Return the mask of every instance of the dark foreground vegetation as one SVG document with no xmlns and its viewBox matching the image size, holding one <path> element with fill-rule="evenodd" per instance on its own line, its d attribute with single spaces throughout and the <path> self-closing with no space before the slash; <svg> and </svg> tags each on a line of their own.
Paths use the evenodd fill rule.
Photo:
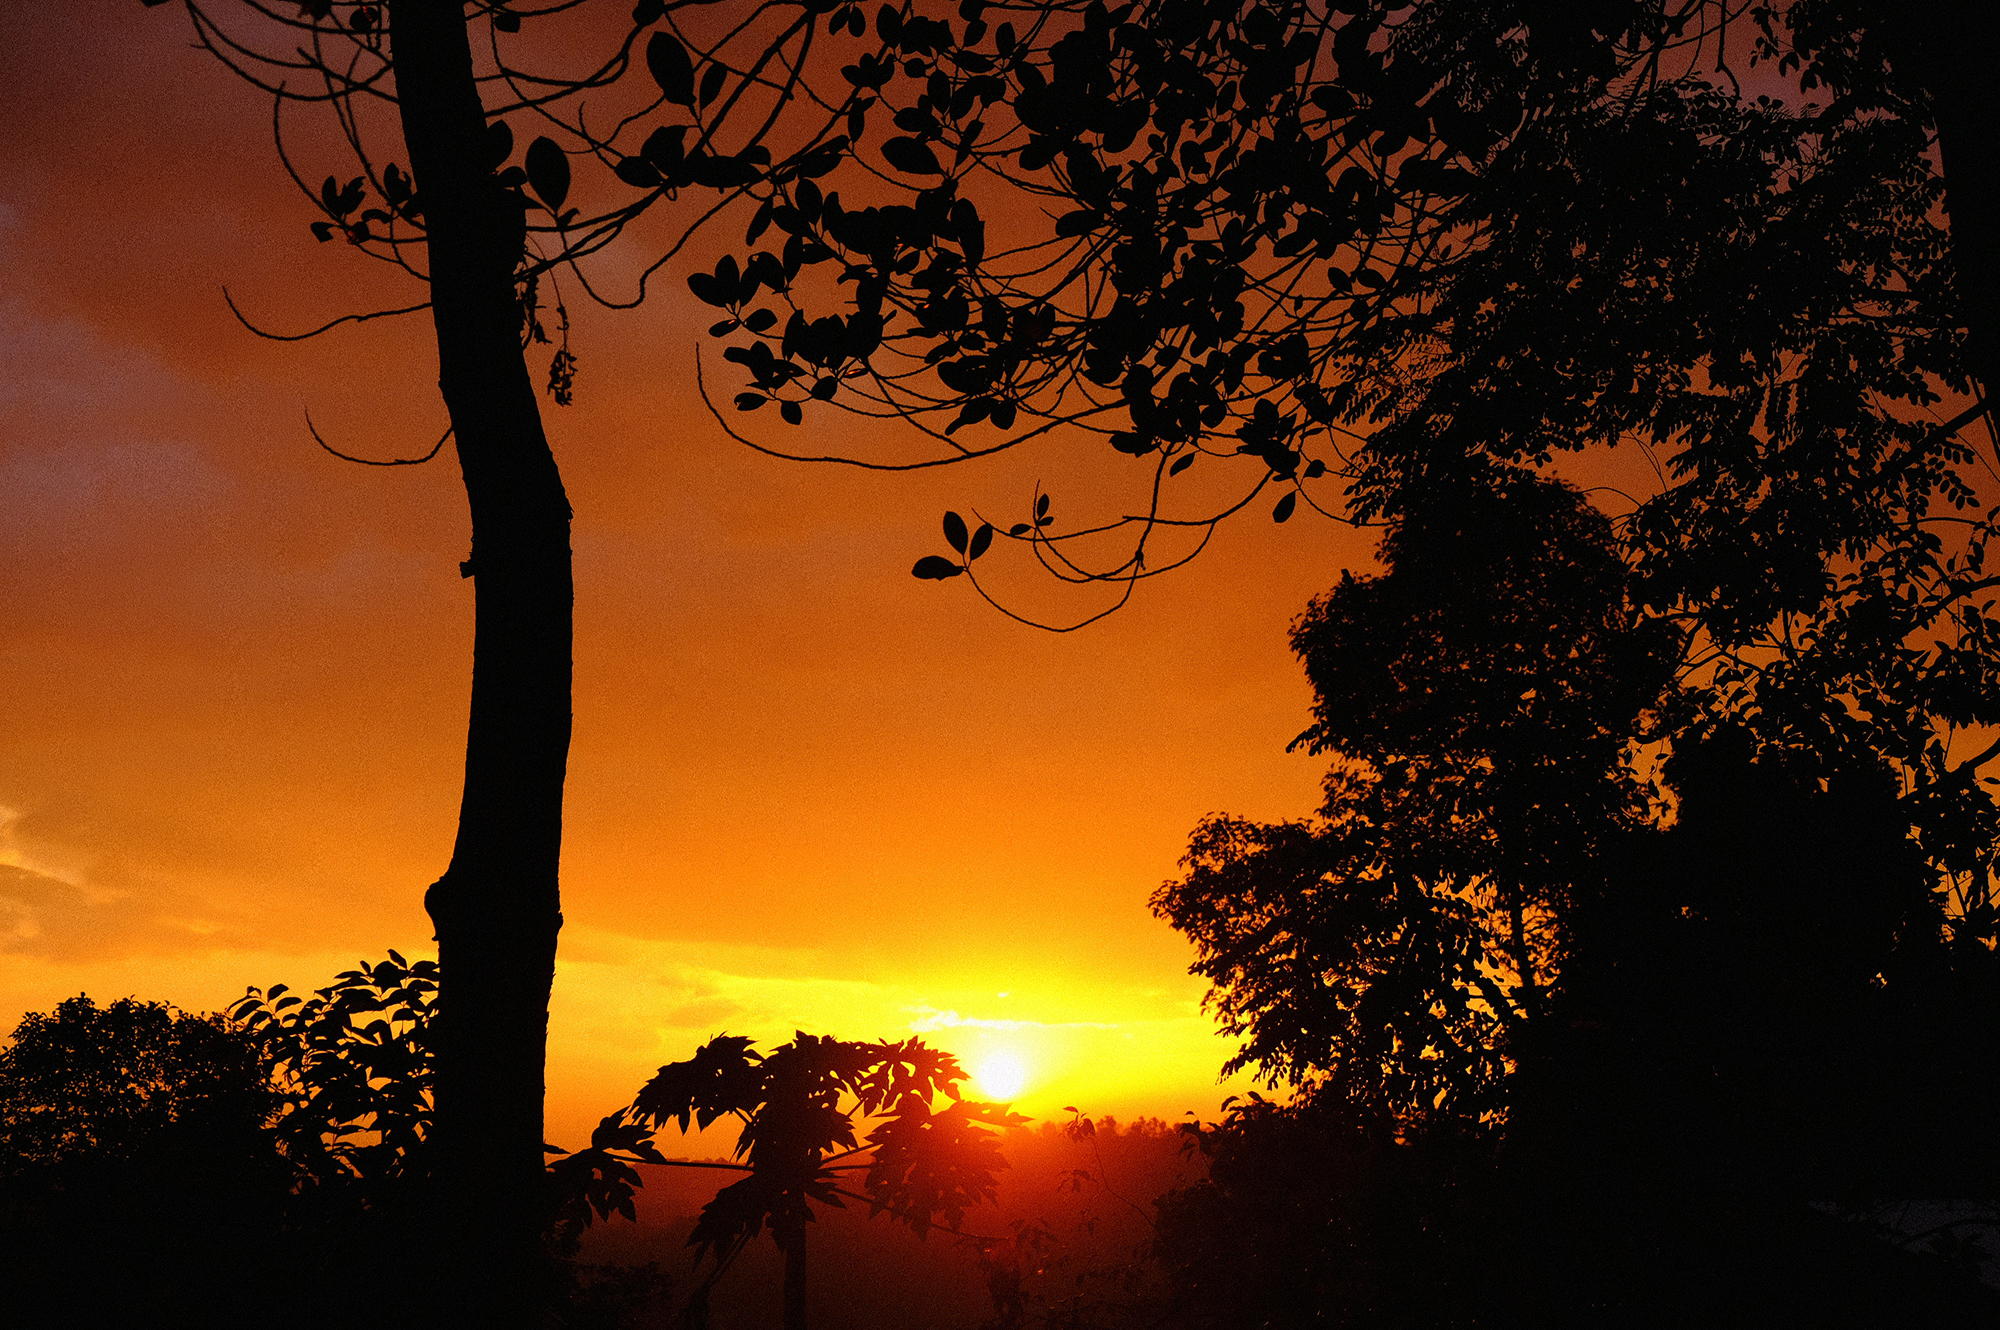
<svg viewBox="0 0 2000 1330">
<path fill-rule="evenodd" d="M 1388 1136 L 1311 1095 L 1285 1107 L 1251 1096 L 1208 1125 L 1071 1118 L 1034 1127 L 977 1104 L 958 1123 L 992 1122 L 1001 1132 L 949 1130 L 913 1154 L 897 1137 L 964 1112 L 956 1100 L 865 1119 L 797 1078 L 810 1065 L 880 1071 L 883 1048 L 949 1077 L 954 1067 L 918 1046 L 799 1041 L 758 1060 L 745 1041 L 726 1039 L 668 1069 L 602 1127 L 593 1148 L 559 1158 L 546 1175 L 541 1325 L 589 1330 L 922 1327 L 938 1330 L 1137 1330 L 1141 1327 L 2000 1324 L 2000 1295 L 1976 1281 L 1991 1268 L 1992 1206 L 1889 1216 L 1854 1199 L 1803 1207 L 1759 1173 L 1771 1143 L 1731 1140 L 1735 1126 L 1690 1120 L 1685 1086 L 1650 1118 L 1627 1115 L 1583 1141 L 1508 1143 L 1498 1134 Z M 24 1020 L 0 1058 L 0 1270 L 12 1307 L 45 1310 L 31 1325 L 344 1326 L 387 1314 L 422 1325 L 442 1294 L 413 1255 L 428 1238 L 431 964 L 390 957 L 301 1002 L 279 989 L 247 998 L 234 1020 L 124 999 L 101 1008 L 82 996 Z M 639 1124 L 680 1092 L 691 1116 L 738 1102 L 748 1145 L 727 1158 L 666 1159 Z M 1792 1137 L 1811 1141 L 1814 1123 L 1792 1122 Z"/>
<path fill-rule="evenodd" d="M 1294 631 L 1317 701 L 1301 743 L 1330 762 L 1320 814 L 1295 824 L 1209 819 L 1154 907 L 1187 935 L 1244 1065 L 1291 1091 L 1196 1136 L 1210 1174 L 1162 1203 L 1150 1283 L 1088 1308 L 999 1292 L 1000 1322 L 1272 1326 L 1988 1324 L 1991 1296 L 1948 1270 L 1952 1225 L 1925 1260 L 1871 1239 L 1857 1219 L 1885 1201 L 2000 1195 L 1995 1062 L 2000 636 L 1988 553 L 1999 477 L 1989 399 L 2000 374 L 2000 159 L 1989 125 L 1981 7 L 1883 0 L 1348 3 L 916 4 L 615 5 L 608 58 L 590 75 L 528 79 L 533 33 L 577 6 L 445 0 L 246 6 L 239 42 L 190 0 L 198 40 L 280 97 L 332 102 L 361 174 L 325 182 L 313 228 L 424 276 L 473 524 L 478 637 L 464 804 L 452 863 L 427 897 L 452 989 L 436 1032 L 435 1102 L 407 1040 L 438 977 L 393 961 L 297 1007 L 261 993 L 225 1026 L 132 1006 L 108 1010 L 166 1052 L 68 1108 L 63 1038 L 105 1016 L 78 1005 L 22 1032 L 8 1066 L 36 1071 L 6 1205 L 26 1252 L 114 1193 L 113 1221 L 256 1258 L 241 1281 L 176 1257 L 132 1266 L 160 1307 L 271 1295 L 300 1319 L 385 1305 L 480 1328 L 596 1314 L 551 1255 L 625 1200 L 667 1119 L 740 1117 L 746 1188 L 693 1234 L 712 1260 L 769 1230 L 786 1257 L 785 1321 L 805 1321 L 803 1238 L 870 1116 L 927 1124 L 955 1069 L 867 1044 L 705 1049 L 577 1153 L 542 1168 L 539 1105 L 570 714 L 570 514 L 523 359 L 553 286 L 653 207 L 747 214 L 742 249 L 687 277 L 739 379 L 729 427 L 780 456 L 808 413 L 847 407 L 929 423 L 925 455 L 845 459 L 890 468 L 968 459 L 1038 438 L 1105 445 L 1133 468 L 1135 503 L 1078 523 L 1038 485 L 1012 524 L 947 518 L 917 577 L 980 587 L 989 550 L 1012 548 L 1118 604 L 1240 512 L 1321 513 L 1381 528 L 1380 572 L 1343 577 Z M 957 1156 L 873 1138 L 867 1205 L 920 1230 L 984 1197 L 992 1123 L 959 1122 Z M 125 1108 L 134 1086 L 209 1085 L 242 1073 L 177 1116 Z M 55 1251 L 24 1271 L 92 1299 L 115 1294 Z M 392 97 L 401 138 L 371 153 L 354 103 Z M 1632 483 L 1587 494 L 1561 480 L 1637 454 Z M 605 139 L 574 105 L 638 87 Z M 567 401 L 578 364 L 563 344 L 548 391 Z M 49 1130 L 87 1109 L 103 1129 Z M 170 1193 L 193 1219 L 154 1220 Z"/>
<path fill-rule="evenodd" d="M 601 1126 L 592 1148 L 559 1157 L 545 1175 L 544 1238 L 551 1273 L 538 1322 L 554 1327 L 1024 1323 L 1120 1306 L 1142 1277 L 1136 1259 L 1151 1228 L 1149 1198 L 1199 1174 L 1175 1132 L 1155 1121 L 1124 1129 L 1083 1119 L 1034 1132 L 1002 1109 L 923 1092 L 963 1078 L 952 1061 L 917 1044 L 864 1045 L 803 1037 L 760 1058 L 745 1040 L 722 1038 L 667 1069 Z M 45 1310 L 50 1325 L 347 1325 L 384 1313 L 422 1325 L 441 1295 L 415 1253 L 432 1222 L 429 1171 L 435 965 L 389 957 L 301 1000 L 280 988 L 248 998 L 231 1018 L 122 999 L 102 1008 L 84 996 L 23 1020 L 0 1058 L 0 1270 L 11 1308 Z M 726 1159 L 670 1160 L 650 1146 L 649 1120 L 668 1123 L 682 1107 L 697 1126 L 734 1115 L 743 1146 Z"/>
</svg>

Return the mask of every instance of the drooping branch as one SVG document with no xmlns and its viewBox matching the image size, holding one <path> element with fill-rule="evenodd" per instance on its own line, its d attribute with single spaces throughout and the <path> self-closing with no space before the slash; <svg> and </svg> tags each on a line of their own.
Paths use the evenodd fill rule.
<svg viewBox="0 0 2000 1330">
<path fill-rule="evenodd" d="M 447 428 L 430 450 L 417 458 L 371 459 L 350 454 L 335 448 L 320 435 L 307 412 L 306 421 L 309 431 L 317 444 L 325 451 L 342 460 L 363 465 L 385 467 L 419 465 L 434 459 L 453 433 L 452 426 Z"/>
</svg>

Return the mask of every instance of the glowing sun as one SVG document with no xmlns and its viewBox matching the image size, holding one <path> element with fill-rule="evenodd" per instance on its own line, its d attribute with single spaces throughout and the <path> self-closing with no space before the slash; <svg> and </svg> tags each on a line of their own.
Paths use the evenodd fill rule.
<svg viewBox="0 0 2000 1330">
<path fill-rule="evenodd" d="M 989 1054 L 975 1068 L 973 1078 L 978 1089 L 995 1101 L 1010 1101 L 1020 1094 L 1027 1081 L 1027 1068 L 1017 1055 L 1005 1051 Z"/>
</svg>

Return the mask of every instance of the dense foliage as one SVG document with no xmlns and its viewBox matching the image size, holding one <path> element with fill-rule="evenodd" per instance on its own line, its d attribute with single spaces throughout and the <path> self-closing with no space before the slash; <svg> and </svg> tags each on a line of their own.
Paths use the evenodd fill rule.
<svg viewBox="0 0 2000 1330">
<path fill-rule="evenodd" d="M 290 1303 L 283 1274 L 291 1248 L 281 1224 L 290 1177 L 267 1127 L 280 1108 L 261 1047 L 225 1021 L 124 998 L 101 1008 L 85 995 L 23 1018 L 0 1057 L 0 1279 L 10 1309 L 61 1308 L 70 1324 L 113 1324 L 123 1319 L 174 1325 L 191 1308 L 203 1305 L 218 1322 L 248 1323 L 258 1307 Z"/>
</svg>

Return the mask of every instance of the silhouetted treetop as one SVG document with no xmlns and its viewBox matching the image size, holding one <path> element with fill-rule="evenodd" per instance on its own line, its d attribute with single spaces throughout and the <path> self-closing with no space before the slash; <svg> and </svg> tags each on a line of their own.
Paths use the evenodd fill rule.
<svg viewBox="0 0 2000 1330">
<path fill-rule="evenodd" d="M 1561 919 L 1575 892 L 1601 873 L 1604 849 L 1644 819 L 1648 789 L 1624 764 L 1633 733 L 1670 681 L 1678 642 L 1632 613 L 1610 523 L 1573 489 L 1517 472 L 1440 488 L 1384 542 L 1382 576 L 1347 576 L 1298 620 L 1292 641 L 1315 687 L 1314 723 L 1297 741 L 1333 757 L 1319 821 L 1266 826 L 1215 816 L 1196 829 L 1181 878 L 1155 893 L 1153 907 L 1197 944 L 1195 971 L 1214 983 L 1210 1000 L 1230 1032 L 1248 1036 L 1230 1068 L 1255 1066 L 1276 1080 L 1329 1084 L 1373 1115 L 1479 1119 L 1502 1111 L 1504 1078 L 1523 1024 L 1542 1015 L 1568 945 Z"/>
<path fill-rule="evenodd" d="M 1430 759 L 1500 768 L 1549 760 L 1557 749 L 1588 753 L 1598 764 L 1613 762 L 1642 712 L 1656 704 L 1678 652 L 1674 635 L 1640 619 L 1628 601 L 1629 574 L 1610 521 L 1577 491 L 1512 469 L 1496 474 L 1439 479 L 1384 538 L 1379 556 L 1387 571 L 1377 578 L 1345 574 L 1338 588 L 1315 600 L 1293 628 L 1293 644 L 1315 689 L 1314 722 L 1296 742 L 1312 752 L 1335 752 L 1378 767 Z"/>
<path fill-rule="evenodd" d="M 0 1173 L 85 1163 L 131 1164 L 169 1140 L 190 1151 L 255 1135 L 279 1112 L 281 1102 L 269 1079 L 269 1063 L 259 1043 L 221 1018 L 184 1012 L 163 1003 L 122 998 L 101 1009 L 87 994 L 61 1001 L 52 1013 L 27 1013 L 0 1054 Z"/>
</svg>

